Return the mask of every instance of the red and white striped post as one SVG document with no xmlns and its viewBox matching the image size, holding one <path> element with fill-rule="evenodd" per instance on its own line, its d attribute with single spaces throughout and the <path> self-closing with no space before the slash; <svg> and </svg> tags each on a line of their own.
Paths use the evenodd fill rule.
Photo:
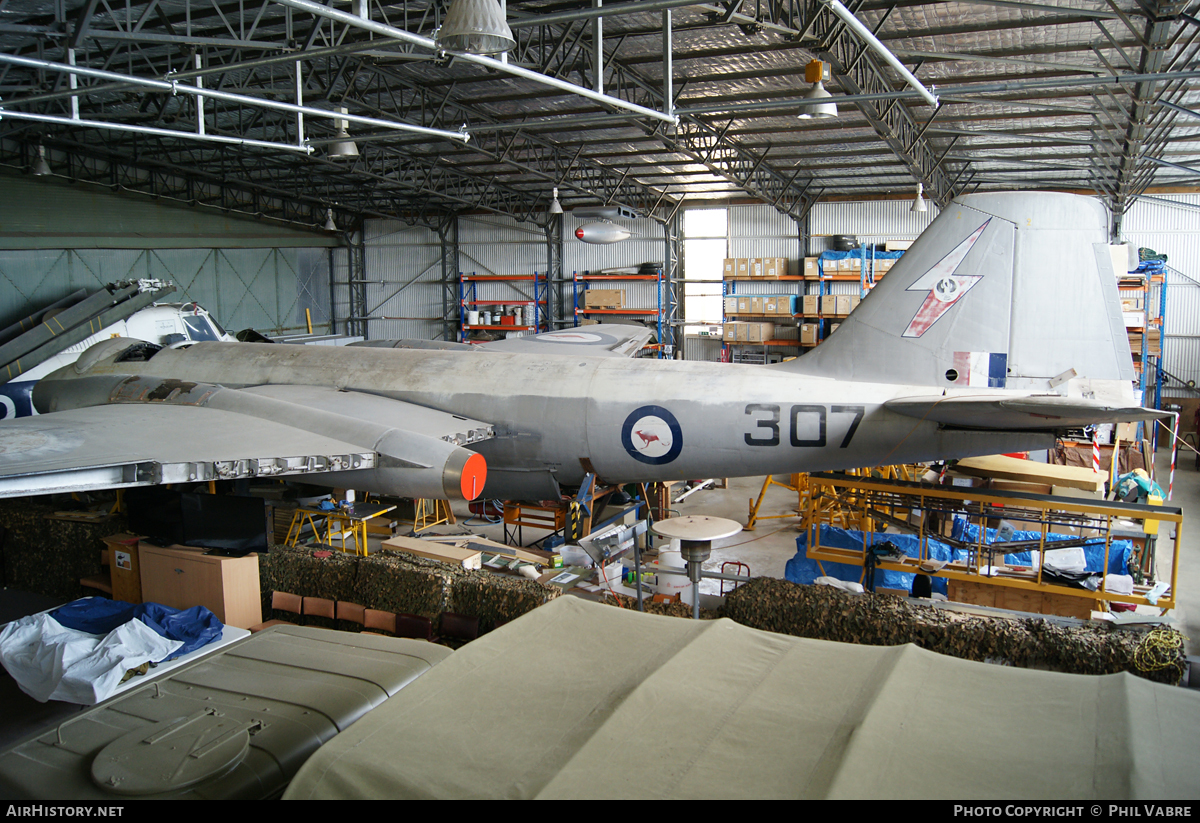
<svg viewBox="0 0 1200 823">
<path fill-rule="evenodd" d="M 1173 413 L 1172 436 L 1172 454 L 1167 494 L 1166 501 L 1172 500 L 1173 482 L 1178 451 L 1178 442 L 1179 412 Z"/>
<path fill-rule="evenodd" d="M 1092 447 L 1093 469 L 1098 475 L 1101 471 L 1100 464 L 1099 432 L 1098 428 L 1093 430 L 1092 435 Z"/>
</svg>

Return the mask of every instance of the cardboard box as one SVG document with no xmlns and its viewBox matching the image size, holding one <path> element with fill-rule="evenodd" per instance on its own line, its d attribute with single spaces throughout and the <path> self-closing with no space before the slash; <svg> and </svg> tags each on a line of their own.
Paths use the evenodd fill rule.
<svg viewBox="0 0 1200 823">
<path fill-rule="evenodd" d="M 750 299 L 750 314 L 765 314 L 765 298 L 761 296 L 752 296 Z"/>
<path fill-rule="evenodd" d="M 763 258 L 753 258 L 748 260 L 749 276 L 752 277 L 759 278 L 763 276 Z"/>
<path fill-rule="evenodd" d="M 766 342 L 774 338 L 775 325 L 772 323 L 747 323 L 747 342 Z"/>
<path fill-rule="evenodd" d="M 736 258 L 736 270 L 735 277 L 749 277 L 749 268 L 750 260 L 746 258 Z"/>
<path fill-rule="evenodd" d="M 751 312 L 752 300 L 750 296 L 739 296 L 737 299 L 737 313 L 742 314 L 747 314 Z"/>
<path fill-rule="evenodd" d="M 818 258 L 814 257 L 805 257 L 801 262 L 801 269 L 800 274 L 805 277 L 810 277 L 814 278 L 818 276 Z"/>
<path fill-rule="evenodd" d="M 836 315 L 847 315 L 850 313 L 851 309 L 850 301 L 851 297 L 850 295 L 838 295 L 836 298 Z"/>
<path fill-rule="evenodd" d="M 763 305 L 763 313 L 771 315 L 779 314 L 779 307 L 781 303 L 779 296 L 771 295 L 762 297 Z"/>
<path fill-rule="evenodd" d="M 800 341 L 802 345 L 815 345 L 817 342 L 817 333 L 818 325 L 806 323 L 799 326 L 800 332 Z"/>
<path fill-rule="evenodd" d="M 723 326 L 722 335 L 723 342 L 736 342 L 737 338 L 736 334 L 737 326 L 742 324 L 735 322 L 726 322 Z"/>
<path fill-rule="evenodd" d="M 724 314 L 734 314 L 738 313 L 738 296 L 726 296 L 724 299 Z"/>
<path fill-rule="evenodd" d="M 774 257 L 770 258 L 763 258 L 763 276 L 767 278 L 778 279 L 779 277 L 786 276 L 788 272 L 787 259 L 780 257 Z"/>
<path fill-rule="evenodd" d="M 822 315 L 833 315 L 837 313 L 837 297 L 833 295 L 822 295 L 820 301 Z"/>
<path fill-rule="evenodd" d="M 622 308 L 624 304 L 624 289 L 599 289 L 589 288 L 584 292 L 585 300 L 585 308 Z"/>
<path fill-rule="evenodd" d="M 737 260 L 734 258 L 725 258 L 723 261 L 723 278 L 730 279 L 736 276 L 737 268 Z"/>
<path fill-rule="evenodd" d="M 820 310 L 820 295 L 804 295 L 802 298 L 802 313 L 807 316 L 815 316 L 819 314 Z"/>
</svg>

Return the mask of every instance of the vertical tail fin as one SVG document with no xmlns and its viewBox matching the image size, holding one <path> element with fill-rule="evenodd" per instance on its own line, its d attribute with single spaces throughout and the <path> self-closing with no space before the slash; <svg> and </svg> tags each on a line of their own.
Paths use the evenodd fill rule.
<svg viewBox="0 0 1200 823">
<path fill-rule="evenodd" d="M 951 202 L 828 341 L 806 355 L 776 367 L 842 379 L 946 387 L 977 385 L 1025 389 L 1050 389 L 1055 378 L 1068 372 L 1095 381 L 1132 381 L 1135 373 L 1120 310 L 1115 273 L 1107 241 L 1107 216 L 1103 205 L 1093 198 L 1058 193 L 999 193 L 963 196 Z"/>
</svg>

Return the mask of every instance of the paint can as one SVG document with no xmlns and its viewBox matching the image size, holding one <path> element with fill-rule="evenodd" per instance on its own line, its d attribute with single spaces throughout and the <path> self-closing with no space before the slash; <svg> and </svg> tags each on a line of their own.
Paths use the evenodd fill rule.
<svg viewBox="0 0 1200 823">
<path fill-rule="evenodd" d="M 467 313 L 467 325 L 472 326 L 479 325 L 480 317 L 480 312 L 477 310 L 469 310 Z"/>
<path fill-rule="evenodd" d="M 492 317 L 490 311 L 482 311 L 481 314 L 481 325 L 486 326 L 492 325 Z"/>
<path fill-rule="evenodd" d="M 513 309 L 514 325 L 519 326 L 523 326 L 523 311 L 521 307 L 517 307 Z"/>
</svg>

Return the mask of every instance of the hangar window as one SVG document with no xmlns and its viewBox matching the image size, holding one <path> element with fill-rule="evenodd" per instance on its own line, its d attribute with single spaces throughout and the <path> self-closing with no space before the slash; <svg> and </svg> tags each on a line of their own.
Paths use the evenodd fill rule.
<svg viewBox="0 0 1200 823">
<path fill-rule="evenodd" d="M 688 326 L 686 332 L 698 331 L 698 325 L 714 325 L 722 323 L 722 268 L 724 259 L 728 256 L 728 209 L 722 208 L 687 209 L 684 214 L 684 316 Z"/>
</svg>

